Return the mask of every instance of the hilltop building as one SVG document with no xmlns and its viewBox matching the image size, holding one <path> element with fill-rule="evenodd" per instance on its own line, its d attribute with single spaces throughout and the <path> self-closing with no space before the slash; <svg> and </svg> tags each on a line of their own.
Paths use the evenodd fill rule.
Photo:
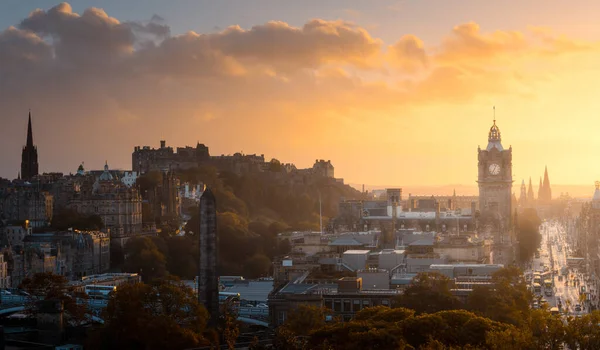
<svg viewBox="0 0 600 350">
<path fill-rule="evenodd" d="M 175 150 L 171 147 L 166 147 L 166 141 L 162 140 L 158 149 L 154 149 L 149 146 L 136 146 L 132 154 L 132 170 L 139 175 L 154 171 L 166 172 L 190 169 L 205 165 L 213 166 L 222 171 L 228 171 L 240 175 L 252 173 L 265 173 L 269 170 L 277 169 L 286 174 L 290 174 L 298 182 L 306 182 L 306 177 L 319 177 L 334 178 L 334 168 L 330 160 L 317 159 L 311 168 L 303 169 L 298 169 L 292 164 L 282 164 L 276 160 L 266 161 L 264 154 L 244 154 L 240 152 L 230 155 L 211 156 L 208 147 L 203 144 L 198 143 L 196 147 L 179 147 Z"/>
</svg>

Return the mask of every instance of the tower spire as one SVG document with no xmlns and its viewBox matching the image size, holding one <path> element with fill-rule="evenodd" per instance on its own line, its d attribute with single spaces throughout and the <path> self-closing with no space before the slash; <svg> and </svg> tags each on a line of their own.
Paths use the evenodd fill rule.
<svg viewBox="0 0 600 350">
<path fill-rule="evenodd" d="M 495 106 L 493 106 L 493 120 L 494 126 L 496 122 L 495 111 Z"/>
<path fill-rule="evenodd" d="M 32 129 L 31 114 L 31 110 L 29 109 L 28 123 L 27 138 L 26 146 L 28 147 L 32 147 L 34 146 L 33 142 Z"/>
</svg>

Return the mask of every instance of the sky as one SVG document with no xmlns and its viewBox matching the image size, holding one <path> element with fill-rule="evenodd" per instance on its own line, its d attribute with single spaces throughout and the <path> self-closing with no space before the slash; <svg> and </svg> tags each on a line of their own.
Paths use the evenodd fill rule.
<svg viewBox="0 0 600 350">
<path fill-rule="evenodd" d="M 377 186 L 476 186 L 478 145 L 485 148 L 494 113 L 506 147 L 513 146 L 514 192 L 522 180 L 532 178 L 535 186 L 547 164 L 552 184 L 592 186 L 600 176 L 597 151 L 600 147 L 600 88 L 600 22 L 595 18 L 600 9 L 599 1 L 486 1 L 474 0 L 284 1 L 116 0 L 71 2 L 2 0 L 0 6 L 0 177 L 15 178 L 19 170 L 21 147 L 25 144 L 27 113 L 30 108 L 41 171 L 75 172 L 82 161 L 88 169 L 101 169 L 106 160 L 111 168 L 130 169 L 133 146 L 157 146 L 162 138 L 172 147 L 205 143 L 213 154 L 254 153 L 309 168 L 317 158 L 333 161 L 336 176 L 350 183 Z"/>
</svg>

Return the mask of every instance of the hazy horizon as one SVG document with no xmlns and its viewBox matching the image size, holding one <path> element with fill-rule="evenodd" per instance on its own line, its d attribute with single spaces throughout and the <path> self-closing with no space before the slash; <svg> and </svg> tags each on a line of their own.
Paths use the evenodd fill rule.
<svg viewBox="0 0 600 350">
<path fill-rule="evenodd" d="M 436 195 L 452 195 L 456 189 L 457 196 L 478 196 L 479 192 L 477 184 L 473 185 L 454 184 L 442 185 L 429 185 L 425 184 L 417 186 L 387 185 L 369 185 L 365 184 L 365 190 L 380 190 L 388 188 L 401 188 L 402 192 L 403 198 L 407 198 L 410 193 L 415 196 Z M 558 198 L 561 193 L 568 193 L 571 197 L 583 199 L 591 198 L 595 189 L 594 184 L 588 185 L 551 184 L 553 198 Z M 520 194 L 520 182 L 517 187 L 513 183 L 513 192 L 518 198 Z M 362 184 L 347 183 L 347 184 L 360 191 L 362 190 Z M 534 190 L 536 199 L 538 188 L 534 185 Z"/>
</svg>

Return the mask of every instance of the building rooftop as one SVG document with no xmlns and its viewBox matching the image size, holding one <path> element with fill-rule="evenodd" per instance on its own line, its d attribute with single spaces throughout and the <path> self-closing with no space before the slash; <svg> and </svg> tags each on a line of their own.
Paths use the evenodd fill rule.
<svg viewBox="0 0 600 350">
<path fill-rule="evenodd" d="M 346 237 L 342 236 L 329 243 L 328 245 L 333 246 L 362 246 L 365 244 L 361 242 L 360 242 L 353 237 L 349 236 Z"/>
<path fill-rule="evenodd" d="M 226 287 L 224 291 L 227 292 L 240 293 L 241 299 L 251 301 L 257 301 L 266 302 L 268 298 L 269 293 L 273 290 L 274 286 L 273 281 L 250 281 L 246 283 L 234 283 L 231 287 Z"/>
<path fill-rule="evenodd" d="M 343 254 L 360 255 L 365 255 L 370 253 L 370 251 L 368 250 L 348 250 L 343 253 Z"/>
<path fill-rule="evenodd" d="M 426 237 L 415 241 L 408 244 L 410 246 L 433 246 L 434 242 L 434 238 L 432 237 Z"/>
</svg>

